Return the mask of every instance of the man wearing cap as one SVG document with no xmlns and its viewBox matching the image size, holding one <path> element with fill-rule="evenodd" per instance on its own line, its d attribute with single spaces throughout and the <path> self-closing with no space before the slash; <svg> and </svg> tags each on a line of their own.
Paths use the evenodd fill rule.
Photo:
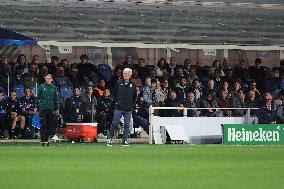
<svg viewBox="0 0 284 189">
<path fill-rule="evenodd" d="M 108 138 L 107 144 L 108 146 L 112 146 L 112 140 L 114 133 L 114 132 L 117 127 L 122 116 L 124 117 L 124 128 L 122 141 L 122 145 L 124 146 L 128 146 L 128 141 L 127 141 L 129 133 L 129 128 L 132 115 L 132 110 L 136 103 L 136 87 L 134 83 L 130 80 L 132 74 L 132 70 L 129 68 L 125 68 L 123 71 L 123 79 L 117 81 L 117 82 L 113 89 L 113 100 L 115 104 L 113 121 L 112 122 L 109 133 Z"/>
</svg>

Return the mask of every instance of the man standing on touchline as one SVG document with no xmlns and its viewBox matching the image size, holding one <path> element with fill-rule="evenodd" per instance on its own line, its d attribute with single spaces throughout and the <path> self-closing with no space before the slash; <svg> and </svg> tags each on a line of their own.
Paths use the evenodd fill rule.
<svg viewBox="0 0 284 189">
<path fill-rule="evenodd" d="M 56 86 L 52 84 L 53 79 L 51 74 L 48 74 L 45 78 L 45 83 L 39 86 L 38 91 L 38 101 L 39 113 L 41 120 L 41 126 L 40 131 L 41 143 L 43 147 L 48 147 L 49 145 L 48 140 L 50 133 L 53 128 L 54 120 L 54 116 L 56 116 L 59 114 L 58 105 L 58 97 L 57 90 Z"/>
<path fill-rule="evenodd" d="M 129 68 L 125 68 L 123 71 L 123 79 L 117 81 L 117 82 L 113 89 L 113 100 L 115 104 L 114 111 L 114 115 L 112 123 L 110 127 L 107 144 L 108 146 L 112 146 L 112 140 L 114 133 L 114 132 L 117 127 L 122 115 L 124 118 L 124 128 L 122 140 L 122 145 L 124 146 L 128 146 L 128 141 L 127 141 L 129 133 L 129 128 L 132 116 L 132 110 L 136 103 L 136 89 L 135 84 L 131 81 L 130 80 L 132 74 L 132 70 Z"/>
</svg>

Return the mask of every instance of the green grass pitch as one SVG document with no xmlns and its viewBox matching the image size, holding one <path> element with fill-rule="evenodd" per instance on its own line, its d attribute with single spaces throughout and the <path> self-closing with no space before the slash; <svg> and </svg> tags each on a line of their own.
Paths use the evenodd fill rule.
<svg viewBox="0 0 284 189">
<path fill-rule="evenodd" d="M 266 146 L 237 146 L 215 145 L 139 145 L 133 144 L 127 147 L 113 144 L 113 147 L 108 147 L 104 144 L 87 144 L 55 143 L 48 148 L 43 148 L 36 144 L 25 144 L 21 143 L 11 144 L 4 144 L 0 143 L 0 189 L 37 189 L 92 189 L 101 188 L 105 189 L 128 188 L 133 189 L 137 188 L 146 189 L 154 188 L 169 189 L 201 188 L 216 189 L 230 188 L 231 189 L 279 189 L 284 188 L 284 145 Z"/>
</svg>

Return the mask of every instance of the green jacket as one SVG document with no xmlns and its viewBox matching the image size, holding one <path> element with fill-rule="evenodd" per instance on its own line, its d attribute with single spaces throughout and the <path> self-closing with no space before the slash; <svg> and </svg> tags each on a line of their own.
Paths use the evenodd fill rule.
<svg viewBox="0 0 284 189">
<path fill-rule="evenodd" d="M 51 110 L 53 111 L 58 110 L 58 95 L 56 86 L 55 86 L 52 84 L 48 84 L 44 83 L 46 84 L 41 84 L 38 89 L 38 95 L 37 93 L 38 102 L 38 106 L 40 111 L 45 110 Z"/>
</svg>

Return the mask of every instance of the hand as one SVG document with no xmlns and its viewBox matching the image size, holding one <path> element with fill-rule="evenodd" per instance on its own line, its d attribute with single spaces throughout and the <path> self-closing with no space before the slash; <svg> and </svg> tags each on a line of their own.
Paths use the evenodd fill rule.
<svg viewBox="0 0 284 189">
<path fill-rule="evenodd" d="M 59 115 L 59 110 L 57 110 L 52 113 L 56 116 Z"/>
<path fill-rule="evenodd" d="M 11 116 L 17 116 L 17 113 L 15 112 L 11 112 Z"/>
</svg>

